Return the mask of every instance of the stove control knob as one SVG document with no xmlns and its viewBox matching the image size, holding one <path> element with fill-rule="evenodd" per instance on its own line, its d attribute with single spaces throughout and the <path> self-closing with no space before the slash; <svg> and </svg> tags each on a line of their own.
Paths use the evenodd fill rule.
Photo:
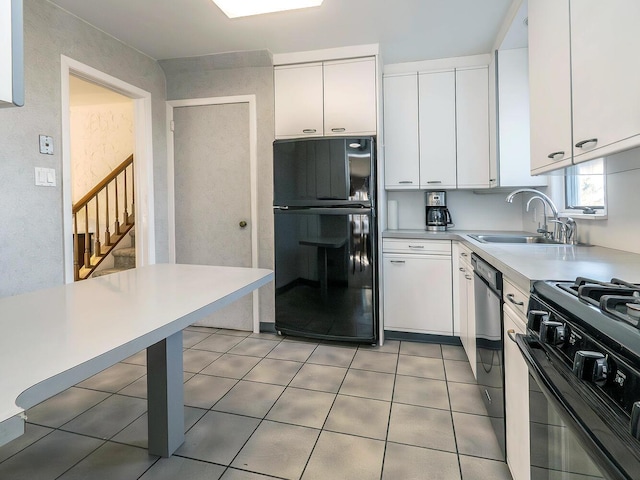
<svg viewBox="0 0 640 480">
<path fill-rule="evenodd" d="M 633 405 L 631 415 L 630 430 L 630 434 L 636 439 L 640 440 L 640 401 L 636 401 Z"/>
<path fill-rule="evenodd" d="M 560 322 L 548 320 L 541 320 L 539 334 L 541 342 L 554 346 L 562 347 L 564 345 L 566 333 L 564 324 Z"/>
<path fill-rule="evenodd" d="M 609 373 L 609 367 L 607 359 L 602 353 L 590 351 L 577 351 L 574 358 L 573 369 L 574 374 L 579 378 L 594 383 L 599 386 L 605 386 Z"/>
<path fill-rule="evenodd" d="M 537 310 L 530 310 L 527 315 L 527 325 L 528 329 L 538 333 L 540 329 L 540 325 L 543 320 L 549 320 L 549 313 L 545 311 Z"/>
</svg>

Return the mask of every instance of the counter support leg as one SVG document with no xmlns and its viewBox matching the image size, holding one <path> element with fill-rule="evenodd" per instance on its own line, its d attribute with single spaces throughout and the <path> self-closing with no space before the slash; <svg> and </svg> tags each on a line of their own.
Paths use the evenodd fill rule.
<svg viewBox="0 0 640 480">
<path fill-rule="evenodd" d="M 181 446 L 184 440 L 183 345 L 181 331 L 147 348 L 147 378 L 148 400 L 148 449 L 150 454 L 169 457 Z"/>
</svg>

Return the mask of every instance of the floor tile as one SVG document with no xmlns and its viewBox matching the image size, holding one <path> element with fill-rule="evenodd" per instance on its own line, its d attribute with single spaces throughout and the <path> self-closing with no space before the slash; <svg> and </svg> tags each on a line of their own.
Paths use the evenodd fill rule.
<svg viewBox="0 0 640 480">
<path fill-rule="evenodd" d="M 147 399 L 147 376 L 145 375 L 131 384 L 124 388 L 118 392 L 119 395 L 123 395 Z M 187 381 L 195 375 L 194 373 L 184 372 L 183 375 L 183 382 Z"/>
<path fill-rule="evenodd" d="M 393 403 L 389 425 L 388 441 L 427 448 L 456 452 L 456 445 L 450 411 Z"/>
<path fill-rule="evenodd" d="M 273 480 L 274 477 L 269 476 L 265 476 L 260 474 L 244 471 L 233 468 L 229 468 L 221 478 L 220 480 Z"/>
<path fill-rule="evenodd" d="M 460 463 L 462 471 L 462 476 L 463 480 L 511 480 L 512 478 L 507 465 L 505 462 L 485 459 L 460 455 Z"/>
<path fill-rule="evenodd" d="M 439 380 L 427 379 L 397 375 L 396 378 L 393 396 L 393 401 L 400 403 L 449 410 L 450 408 L 446 382 Z"/>
<path fill-rule="evenodd" d="M 200 408 L 209 409 L 225 395 L 237 382 L 237 380 L 200 374 L 197 374 L 184 384 L 184 401 L 185 405 Z"/>
<path fill-rule="evenodd" d="M 321 429 L 331 408 L 336 395 L 331 393 L 322 392 L 288 387 L 277 401 L 266 417 L 266 419 L 308 427 Z"/>
<path fill-rule="evenodd" d="M 183 369 L 185 372 L 198 373 L 222 355 L 220 352 L 211 352 L 203 350 L 189 349 L 183 352 Z"/>
<path fill-rule="evenodd" d="M 390 353 L 381 353 L 365 350 L 358 350 L 351 364 L 350 368 L 387 373 L 395 373 L 399 355 Z"/>
<path fill-rule="evenodd" d="M 184 458 L 175 455 L 171 457 L 159 459 L 139 480 L 174 480 L 178 479 L 187 480 L 219 480 L 226 467 L 205 462 Z"/>
<path fill-rule="evenodd" d="M 258 357 L 264 357 L 274 349 L 274 348 L 281 343 L 270 340 L 267 340 L 249 337 L 244 339 L 230 350 L 229 353 L 243 355 Z"/>
<path fill-rule="evenodd" d="M 341 387 L 339 393 L 341 394 L 388 401 L 392 399 L 394 379 L 394 375 L 392 374 L 359 370 L 349 369 Z"/>
<path fill-rule="evenodd" d="M 267 358 L 305 362 L 317 347 L 319 345 L 312 343 L 288 342 L 280 342 L 267 356 Z"/>
<path fill-rule="evenodd" d="M 209 336 L 201 342 L 195 344 L 190 348 L 225 353 L 242 341 L 243 337 L 227 335 L 222 335 L 217 333 Z"/>
<path fill-rule="evenodd" d="M 450 382 L 448 385 L 449 394 L 452 411 L 458 412 L 469 413 L 479 415 L 488 415 L 477 385 L 473 384 L 458 383 Z"/>
<path fill-rule="evenodd" d="M 159 457 L 151 455 L 144 449 L 113 443 L 108 441 L 59 478 L 59 480 L 85 480 L 89 478 L 93 480 L 135 479 L 142 475 Z"/>
<path fill-rule="evenodd" d="M 234 460 L 232 466 L 245 469 L 254 472 L 290 479 L 298 479 L 302 473 L 320 432 L 319 430 L 303 427 L 273 422 L 264 420 Z"/>
<path fill-rule="evenodd" d="M 203 332 L 191 330 L 183 330 L 183 348 L 190 348 L 209 337 L 213 332 Z"/>
<path fill-rule="evenodd" d="M 322 431 L 301 480 L 324 480 L 332 478 L 367 480 L 376 480 L 380 479 L 385 442 L 371 439 L 358 437 L 331 432 Z M 335 472 L 340 472 L 339 476 Z"/>
<path fill-rule="evenodd" d="M 147 408 L 147 402 L 142 399 L 118 395 L 113 395 L 62 426 L 63 430 L 104 439 L 109 439 L 135 420 L 145 412 Z"/>
<path fill-rule="evenodd" d="M 53 480 L 73 466 L 79 461 L 101 445 L 103 441 L 96 439 L 61 431 L 54 431 L 7 460 L 0 464 L 0 478 L 15 480 Z"/>
<path fill-rule="evenodd" d="M 216 360 L 202 371 L 201 373 L 215 376 L 239 379 L 243 378 L 261 359 L 257 357 L 251 357 L 226 353 Z"/>
<path fill-rule="evenodd" d="M 229 414 L 220 412 L 210 411 L 191 428 L 185 437 L 185 443 L 176 451 L 177 455 L 183 456 L 204 461 L 227 465 L 231 462 L 260 423 L 259 419 Z"/>
<path fill-rule="evenodd" d="M 319 345 L 307 361 L 308 363 L 344 367 L 349 367 L 356 352 L 356 349 L 352 347 L 339 347 L 324 345 Z"/>
<path fill-rule="evenodd" d="M 374 351 L 380 353 L 393 353 L 398 354 L 399 352 L 401 342 L 397 340 L 385 340 L 383 346 L 375 345 L 377 346 L 365 345 L 359 345 L 358 350 Z"/>
<path fill-rule="evenodd" d="M 438 358 L 442 358 L 441 348 L 440 344 L 424 343 L 410 342 L 406 341 L 402 341 L 399 354 Z"/>
<path fill-rule="evenodd" d="M 191 325 L 191 326 L 185 328 L 183 331 L 189 331 L 206 333 L 213 334 L 211 333 L 215 333 L 220 330 L 219 329 L 214 327 L 208 327 L 195 325 Z"/>
<path fill-rule="evenodd" d="M 79 387 L 108 392 L 115 393 L 140 378 L 146 374 L 146 367 L 139 365 L 122 363 L 118 363 L 78 384 Z"/>
<path fill-rule="evenodd" d="M 112 438 L 111 441 L 127 444 L 133 446 L 144 448 L 148 448 L 148 415 L 145 413 Z M 195 423 L 207 413 L 207 410 L 190 407 L 184 407 L 185 432 L 189 430 Z"/>
<path fill-rule="evenodd" d="M 25 433 L 19 437 L 0 447 L 0 462 L 2 462 L 39 440 L 53 431 L 51 428 L 44 427 L 26 422 L 25 427 Z"/>
<path fill-rule="evenodd" d="M 122 361 L 122 363 L 128 363 L 146 366 L 147 361 L 146 363 L 147 358 L 146 353 L 146 349 L 145 349 L 129 357 Z"/>
<path fill-rule="evenodd" d="M 72 387 L 59 394 L 35 406 L 27 411 L 27 417 L 29 422 L 40 425 L 56 428 L 66 423 L 107 398 L 112 394 L 103 392 L 74 387 Z"/>
<path fill-rule="evenodd" d="M 461 361 L 445 359 L 444 362 L 447 381 L 454 382 L 476 384 L 476 381 L 473 375 L 470 364 L 466 361 Z"/>
<path fill-rule="evenodd" d="M 389 442 L 386 448 L 382 480 L 423 480 L 427 478 L 442 480 L 461 480 L 460 469 L 457 454 Z M 469 477 L 471 480 L 475 477 Z"/>
<path fill-rule="evenodd" d="M 399 355 L 397 374 L 404 375 L 441 380 L 445 380 L 444 365 L 442 359 L 407 355 Z"/>
<path fill-rule="evenodd" d="M 243 378 L 246 380 L 287 386 L 297 373 L 303 364 L 298 362 L 270 359 L 263 359 Z"/>
<path fill-rule="evenodd" d="M 305 363 L 291 382 L 290 386 L 312 390 L 322 391 L 326 392 L 337 393 L 347 372 L 346 368 L 323 365 L 316 365 Z"/>
<path fill-rule="evenodd" d="M 245 337 L 245 338 L 251 335 L 252 333 L 251 331 L 220 328 L 219 330 L 218 328 L 216 334 L 226 335 L 230 336 Z"/>
<path fill-rule="evenodd" d="M 468 455 L 490 459 L 502 460 L 502 453 L 499 446 L 493 429 L 489 417 L 455 412 L 452 412 L 458 449 L 459 454 Z"/>
<path fill-rule="evenodd" d="M 241 380 L 221 399 L 212 407 L 213 410 L 249 416 L 259 418 L 263 418 L 271 408 L 283 392 L 286 387 L 281 386 L 247 381 Z"/>
<path fill-rule="evenodd" d="M 468 358 L 466 352 L 462 346 L 452 345 L 441 345 L 442 352 L 442 356 L 444 359 L 451 360 L 464 361 L 468 363 Z"/>
<path fill-rule="evenodd" d="M 383 401 L 340 395 L 338 395 L 332 407 L 324 427 L 325 430 L 377 439 L 385 440 L 387 432 L 391 403 Z"/>
</svg>

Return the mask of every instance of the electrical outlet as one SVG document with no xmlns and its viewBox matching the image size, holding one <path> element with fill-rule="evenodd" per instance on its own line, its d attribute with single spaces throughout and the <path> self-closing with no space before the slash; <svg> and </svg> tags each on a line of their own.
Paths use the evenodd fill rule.
<svg viewBox="0 0 640 480">
<path fill-rule="evenodd" d="M 40 153 L 42 154 L 53 155 L 53 139 L 51 136 L 41 135 L 40 134 L 39 139 Z"/>
</svg>

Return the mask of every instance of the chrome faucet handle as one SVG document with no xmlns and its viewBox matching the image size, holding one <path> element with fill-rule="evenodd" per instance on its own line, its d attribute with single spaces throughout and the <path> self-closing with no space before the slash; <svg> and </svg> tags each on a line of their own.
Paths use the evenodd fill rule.
<svg viewBox="0 0 640 480">
<path fill-rule="evenodd" d="M 574 245 L 578 244 L 577 234 L 577 230 L 578 226 L 574 219 L 570 217 L 568 217 L 565 223 L 567 230 L 566 238 L 568 243 Z"/>
<path fill-rule="evenodd" d="M 564 222 L 558 219 L 553 219 L 549 221 L 556 224 L 559 226 L 558 238 L 553 240 L 557 240 L 563 243 L 568 243 L 569 237 L 569 229 L 568 225 Z"/>
</svg>

